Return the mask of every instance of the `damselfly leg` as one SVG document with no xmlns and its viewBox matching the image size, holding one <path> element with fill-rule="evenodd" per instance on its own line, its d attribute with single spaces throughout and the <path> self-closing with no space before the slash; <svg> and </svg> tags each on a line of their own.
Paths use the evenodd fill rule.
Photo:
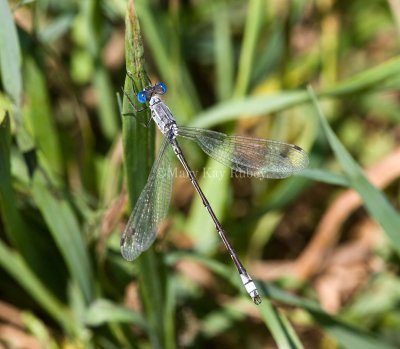
<svg viewBox="0 0 400 349">
<path fill-rule="evenodd" d="M 133 92 L 133 94 L 137 97 L 139 91 L 136 87 L 134 77 L 132 73 L 128 71 L 127 70 L 127 75 L 129 78 L 131 82 L 132 91 L 128 91 L 123 88 L 125 87 L 121 87 L 121 89 L 131 107 L 134 111 L 134 112 L 121 113 L 122 116 L 132 116 L 142 125 L 147 128 L 149 125 L 151 121 L 151 117 L 148 118 L 145 122 L 138 117 L 139 114 L 144 111 L 149 109 L 150 108 L 146 105 L 143 106 L 145 107 L 139 108 L 136 106 L 134 101 L 131 97 L 128 92 Z M 149 80 L 147 74 L 146 76 L 147 80 Z"/>
</svg>

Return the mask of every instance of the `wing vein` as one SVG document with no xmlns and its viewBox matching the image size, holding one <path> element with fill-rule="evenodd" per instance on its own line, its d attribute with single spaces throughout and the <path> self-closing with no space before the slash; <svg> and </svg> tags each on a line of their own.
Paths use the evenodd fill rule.
<svg viewBox="0 0 400 349">
<path fill-rule="evenodd" d="M 141 193 L 121 237 L 121 253 L 125 259 L 131 261 L 138 257 L 142 252 L 148 249 L 155 240 L 159 223 L 166 217 L 171 196 L 172 186 L 172 177 L 171 164 L 169 152 L 170 149 L 168 140 L 165 138 L 150 173 L 147 183 Z"/>
<path fill-rule="evenodd" d="M 238 136 L 230 136 L 214 131 L 198 128 L 182 127 L 178 127 L 178 135 L 195 142 L 201 147 L 204 152 L 217 161 L 227 166 L 236 171 L 249 176 L 268 178 L 283 178 L 299 172 L 308 166 L 308 157 L 305 151 L 298 146 L 278 141 Z"/>
</svg>

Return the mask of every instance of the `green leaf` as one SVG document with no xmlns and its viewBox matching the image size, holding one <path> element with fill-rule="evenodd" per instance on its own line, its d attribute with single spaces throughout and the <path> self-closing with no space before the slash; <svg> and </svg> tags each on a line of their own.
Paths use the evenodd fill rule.
<svg viewBox="0 0 400 349">
<path fill-rule="evenodd" d="M 309 92 L 313 100 L 315 106 L 324 132 L 337 158 L 348 177 L 352 188 L 356 190 L 362 199 L 366 208 L 373 218 L 381 225 L 390 241 L 393 243 L 395 249 L 400 253 L 400 236 L 399 232 L 400 222 L 400 216 L 389 202 L 383 193 L 370 183 L 359 166 L 354 160 L 339 140 L 332 130 L 322 113 L 312 89 L 310 87 Z"/>
<path fill-rule="evenodd" d="M 93 296 L 93 276 L 84 238 L 83 239 L 82 233 L 77 220 L 71 208 L 65 200 L 50 189 L 46 181 L 41 172 L 37 171 L 33 179 L 33 197 L 39 208 L 62 255 L 71 275 L 79 286 L 87 302 L 91 300 Z"/>
<path fill-rule="evenodd" d="M 86 313 L 84 321 L 88 326 L 99 326 L 108 323 L 116 322 L 133 324 L 141 327 L 142 329 L 147 330 L 147 326 L 146 322 L 141 315 L 131 310 L 105 299 L 98 299 L 91 304 Z"/>
<path fill-rule="evenodd" d="M 365 70 L 353 76 L 347 78 L 343 81 L 336 84 L 320 92 L 318 96 L 322 97 L 329 96 L 343 96 L 371 89 L 380 89 L 384 81 L 400 75 L 400 57 L 395 57 L 376 66 Z"/>
<path fill-rule="evenodd" d="M 30 151 L 34 148 L 33 141 L 22 125 L 21 103 L 22 95 L 22 83 L 21 60 L 21 55 L 17 30 L 8 4 L 6 0 L 0 0 L 0 21 L 1 25 L 0 32 L 0 74 L 2 81 L 2 85 L 8 95 L 12 101 L 14 106 L 12 114 L 17 126 L 19 129 L 16 135 L 18 145 L 21 151 Z"/>
<path fill-rule="evenodd" d="M 341 186 L 347 187 L 350 186 L 350 181 L 345 176 L 336 174 L 332 172 L 326 171 L 328 170 L 314 169 L 304 169 L 299 175 L 306 178 L 325 183 Z"/>
<path fill-rule="evenodd" d="M 293 295 L 269 283 L 265 283 L 257 282 L 258 289 L 264 297 L 262 303 L 257 307 L 261 312 L 262 317 L 265 323 L 272 333 L 280 348 L 302 348 L 302 346 L 290 325 L 280 312 L 271 304 L 271 300 L 275 301 L 288 305 L 301 308 L 309 312 L 321 327 L 325 330 L 339 343 L 345 348 L 351 349 L 356 348 L 371 349 L 375 348 L 384 349 L 395 349 L 380 337 L 345 323 L 337 318 L 326 313 L 316 302 Z M 170 253 L 167 257 L 168 264 L 172 265 L 185 258 L 199 262 L 230 282 L 242 291 L 242 286 L 234 273 L 232 268 L 228 268 L 221 263 L 198 254 L 183 252 L 178 252 L 174 253 Z M 240 320 L 240 314 L 229 314 L 231 321 Z M 227 326 L 225 322 L 221 323 L 220 319 L 211 317 L 212 321 L 217 321 L 217 325 L 222 327 Z M 206 334 L 212 333 L 208 325 L 203 328 Z M 225 317 L 224 321 L 228 321 Z"/>
<path fill-rule="evenodd" d="M 269 95 L 262 95 L 252 96 L 244 98 L 231 100 L 220 103 L 197 115 L 195 119 L 190 124 L 190 126 L 197 127 L 209 128 L 224 122 L 256 116 L 279 111 L 307 101 L 309 97 L 305 91 L 295 91 L 291 92 L 277 93 Z"/>
<path fill-rule="evenodd" d="M 255 306 L 257 310 L 259 310 L 266 325 L 270 330 L 280 349 L 281 348 L 302 348 L 302 346 L 290 324 L 286 319 L 284 315 L 279 312 L 271 303 L 267 298 L 263 298 L 262 302 L 259 306 Z M 184 258 L 187 259 L 194 260 L 204 265 L 234 285 L 242 294 L 246 294 L 246 298 L 250 303 L 251 301 L 243 288 L 243 286 L 237 273 L 233 271 L 233 267 L 229 268 L 219 262 L 195 253 L 180 252 L 178 253 L 170 253 L 167 258 L 168 264 L 172 264 Z M 226 308 L 228 318 L 225 317 L 221 323 L 221 316 L 211 317 L 212 321 L 216 321 L 218 327 L 223 328 L 228 325 L 227 322 L 241 319 L 241 315 L 229 308 Z M 203 327 L 205 334 L 210 335 L 219 329 L 216 328 L 212 330 L 208 324 Z"/>
<path fill-rule="evenodd" d="M 198 251 L 207 252 L 214 251 L 220 241 L 219 236 L 215 228 L 215 225 L 210 216 L 201 199 L 196 195 L 192 203 L 190 211 L 184 228 L 194 243 L 195 247 Z M 221 221 L 223 218 L 223 214 L 229 194 L 230 172 L 226 167 L 213 159 L 209 159 L 206 166 L 202 170 L 202 177 L 200 181 L 200 185 L 211 205 L 215 213 Z"/>
<path fill-rule="evenodd" d="M 41 256 L 37 254 L 37 250 L 33 248 L 28 234 L 33 232 L 25 224 L 16 206 L 16 201 L 11 182 L 10 161 L 10 146 L 11 142 L 10 131 L 10 120 L 7 113 L 1 120 L 0 129 L 0 211 L 5 230 L 9 239 L 17 249 L 21 252 L 25 259 L 11 250 L 4 242 L 0 240 L 0 264 L 21 286 L 25 288 L 34 299 L 57 321 L 65 328 L 69 327 L 65 310 L 61 304 L 42 283 L 33 272 L 29 266 L 36 266 L 42 260 Z"/>
<path fill-rule="evenodd" d="M 19 109 L 21 103 L 22 93 L 21 60 L 21 56 L 17 32 L 7 0 L 0 0 L 0 21 L 1 25 L 0 36 L 0 64 L 2 84 L 5 90 Z"/>
<path fill-rule="evenodd" d="M 73 24 L 74 19 L 74 15 L 70 13 L 54 18 L 52 22 L 47 25 L 46 27 L 42 28 L 38 34 L 39 38 L 40 38 L 41 42 L 52 43 L 58 40 L 70 30 Z M 32 0 L 35 1 L 37 0 Z"/>
<path fill-rule="evenodd" d="M 261 0 L 249 0 L 248 11 L 242 47 L 240 52 L 239 67 L 238 75 L 234 94 L 236 97 L 245 95 L 248 88 L 254 63 L 254 59 L 257 41 L 264 16 L 265 5 L 265 1 Z"/>
<path fill-rule="evenodd" d="M 235 326 L 235 323 L 246 321 L 246 314 L 240 310 L 240 305 L 236 304 L 243 301 L 239 300 L 230 302 L 224 305 L 223 308 L 210 313 L 204 319 L 203 317 L 201 332 L 208 338 L 215 337 Z M 285 317 L 273 307 L 268 299 L 265 299 L 261 305 L 256 309 L 261 309 L 261 313 L 264 321 L 273 334 L 277 342 L 279 348 L 303 348 L 294 332 L 292 327 Z"/>
<path fill-rule="evenodd" d="M 14 192 L 12 187 L 11 178 L 10 153 L 11 140 L 10 129 L 10 119 L 8 113 L 1 113 L 2 118 L 0 126 L 0 207 L 3 219 L 5 230 L 9 239 L 16 248 L 18 246 L 21 250 L 25 250 L 24 237 L 23 232 L 26 231 L 19 213 L 16 207 L 15 202 L 16 202 Z"/>
<path fill-rule="evenodd" d="M 168 266 L 172 266 L 178 262 L 183 259 L 187 259 L 196 261 L 200 263 L 208 268 L 217 274 L 229 280 L 237 279 L 237 286 L 243 288 L 241 282 L 235 273 L 233 273 L 233 266 L 229 267 L 214 259 L 209 258 L 201 254 L 193 252 L 184 252 L 178 251 L 180 252 L 171 252 L 165 256 L 165 260 Z"/>
<path fill-rule="evenodd" d="M 69 325 L 70 318 L 66 309 L 59 301 L 45 286 L 37 276 L 32 271 L 26 263 L 21 257 L 21 256 L 15 253 L 0 240 L 0 265 L 41 305 L 50 316 L 66 329 L 70 329 L 70 323 Z"/>
<path fill-rule="evenodd" d="M 234 306 L 230 303 L 222 308 L 208 314 L 202 320 L 202 326 L 201 331 L 203 335 L 207 338 L 211 338 L 215 337 L 231 328 L 235 322 L 244 321 L 246 317 L 246 315 L 239 311 Z"/>
<path fill-rule="evenodd" d="M 348 305 L 344 311 L 344 318 L 360 322 L 365 326 L 373 326 L 381 321 L 386 322 L 388 317 L 389 319 L 392 313 L 396 318 L 396 308 L 400 301 L 400 281 L 397 275 L 391 271 L 386 272 L 385 271 L 375 274 L 360 291 L 355 299 Z M 372 298 L 374 301 L 370 302 Z"/>
<path fill-rule="evenodd" d="M 50 170 L 58 175 L 62 174 L 62 159 L 57 130 L 55 124 L 50 107 L 50 102 L 45 77 L 43 74 L 43 69 L 39 68 L 33 59 L 27 58 L 25 65 L 26 92 L 29 97 L 25 121 L 29 123 L 29 126 L 32 131 L 35 143 L 39 149 L 44 155 L 49 164 Z"/>
<path fill-rule="evenodd" d="M 380 349 L 394 349 L 395 347 L 389 344 L 384 340 L 375 335 L 372 334 L 345 323 L 323 311 L 319 305 L 312 301 L 304 299 L 288 293 L 270 284 L 263 283 L 261 289 L 265 296 L 274 301 L 282 302 L 284 304 L 302 308 L 310 313 L 320 326 L 325 330 L 341 345 L 345 348 L 352 349 L 356 348 L 371 349 L 379 348 Z"/>
<path fill-rule="evenodd" d="M 292 91 L 286 92 L 263 95 L 252 96 L 240 99 L 234 99 L 220 103 L 203 112 L 199 113 L 190 124 L 190 126 L 208 128 L 229 121 L 262 115 L 281 111 L 311 100 L 306 91 Z M 348 78 L 329 88 L 318 93 L 321 98 L 334 97 L 340 97 L 365 91 L 379 89 L 383 82 L 390 79 L 394 76 L 400 74 L 400 58 L 397 57 L 374 67 Z"/>
<path fill-rule="evenodd" d="M 303 347 L 289 322 L 287 320 L 282 313 L 273 306 L 269 299 L 264 297 L 262 302 L 259 306 L 260 311 L 265 324 L 269 329 L 277 344 L 278 348 L 282 349 L 285 348 L 303 348 Z"/>
<path fill-rule="evenodd" d="M 111 80 L 107 72 L 104 68 L 98 67 L 94 74 L 94 83 L 97 95 L 98 95 L 98 105 L 99 119 L 101 127 L 103 133 L 107 138 L 111 140 L 115 138 L 117 134 L 117 129 L 118 129 L 116 113 L 115 104 L 114 92 L 111 88 Z"/>
<path fill-rule="evenodd" d="M 176 115 L 180 115 L 186 121 L 195 114 L 200 108 L 200 102 L 188 68 L 184 60 L 175 61 L 172 57 L 180 55 L 181 50 L 179 37 L 179 33 L 170 28 L 170 26 L 165 25 L 164 20 L 157 11 L 153 11 L 151 2 L 144 0 L 135 0 L 135 6 L 137 9 L 137 15 L 146 30 L 143 32 L 148 46 L 161 77 L 168 83 L 174 84 L 174 88 L 170 90 L 169 97 L 177 102 L 174 106 Z M 178 91 L 186 91 L 182 94 Z"/>
<path fill-rule="evenodd" d="M 169 340 L 173 334 L 165 332 L 172 329 L 173 325 L 165 326 L 166 322 L 174 321 L 171 315 L 175 310 L 168 309 L 169 289 L 165 266 L 151 247 L 134 262 L 138 264 L 140 290 L 150 330 L 149 335 L 154 349 L 167 347 L 173 349 Z M 154 160 L 155 138 L 155 123 L 150 123 L 149 127 L 145 128 L 131 116 L 123 116 L 123 138 L 126 180 L 131 207 L 135 204 L 145 184 Z M 125 22 L 126 26 L 125 44 L 127 69 L 133 75 L 135 87 L 140 89 L 149 85 L 144 66 L 144 52 L 139 23 L 133 1 L 129 1 Z M 132 107 L 128 98 L 124 94 L 123 105 L 123 113 L 133 113 Z M 131 79 L 127 76 L 125 82 L 125 91 L 129 94 L 133 87 Z M 150 113 L 148 108 L 143 114 L 149 119 Z"/>
<path fill-rule="evenodd" d="M 223 2 L 213 2 L 214 40 L 214 57 L 217 77 L 216 79 L 218 100 L 225 100 L 231 97 L 233 85 L 234 63 L 234 56 L 232 35 L 230 27 L 230 19 L 228 13 L 226 4 Z"/>
<path fill-rule="evenodd" d="M 10 119 L 7 113 L 0 124 L 0 210 L 5 230 L 6 235 L 12 246 L 19 250 L 22 255 L 35 271 L 42 269 L 44 265 L 42 258 L 37 249 L 32 248 L 32 237 L 33 229 L 27 226 L 18 209 L 16 196 L 12 184 L 10 157 L 11 136 L 10 133 Z"/>
</svg>

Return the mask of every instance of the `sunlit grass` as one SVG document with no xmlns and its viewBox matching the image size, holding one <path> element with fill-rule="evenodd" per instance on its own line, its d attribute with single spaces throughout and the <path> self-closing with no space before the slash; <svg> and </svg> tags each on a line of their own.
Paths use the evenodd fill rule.
<svg viewBox="0 0 400 349">
<path fill-rule="evenodd" d="M 20 2 L 0 0 L 0 219 L 1 302 L 19 315 L 18 323 L 5 315 L 0 319 L 16 331 L 15 340 L 0 336 L 0 341 L 29 340 L 57 347 L 142 348 L 208 347 L 259 348 L 275 345 L 280 348 L 321 348 L 328 338 L 344 348 L 395 348 L 399 346 L 398 278 L 399 222 L 397 185 L 395 181 L 385 190 L 374 187 L 361 168 L 395 152 L 398 147 L 399 73 L 398 41 L 393 2 L 305 2 L 226 1 L 168 2 L 142 0 L 106 2 Z M 188 178 L 177 178 L 169 217 L 155 246 L 133 263 L 123 261 L 119 251 L 119 236 L 128 215 L 147 180 L 157 146 L 157 133 L 153 124 L 146 128 L 131 115 L 119 116 L 115 94 L 122 88 L 132 94 L 132 81 L 124 75 L 127 69 L 133 74 L 137 89 L 151 82 L 163 81 L 169 86 L 165 99 L 180 124 L 286 141 L 304 147 L 310 155 L 311 167 L 299 176 L 280 181 L 237 180 L 226 174 L 222 183 L 199 175 L 202 186 L 230 235 L 230 239 L 251 272 L 255 271 L 264 300 L 258 308 L 244 294 L 228 255 L 219 246 L 218 237 L 200 201 L 194 198 Z M 382 241 L 377 252 L 372 247 L 359 265 L 368 270 L 362 282 L 342 299 L 335 314 L 324 311 L 324 297 L 319 288 L 328 267 L 323 265 L 314 266 L 319 273 L 298 281 L 296 258 L 307 246 L 331 201 L 350 188 L 358 193 L 366 210 L 350 216 L 340 230 L 331 251 L 322 250 L 326 260 L 348 242 L 358 246 L 359 221 L 375 221 Z M 185 153 L 195 169 L 222 170 L 195 147 L 183 143 Z M 276 285 L 270 283 L 271 259 L 287 272 L 275 271 Z M 123 115 L 133 111 L 125 97 L 122 104 Z M 145 111 L 139 116 L 145 120 L 151 116 Z"/>
</svg>

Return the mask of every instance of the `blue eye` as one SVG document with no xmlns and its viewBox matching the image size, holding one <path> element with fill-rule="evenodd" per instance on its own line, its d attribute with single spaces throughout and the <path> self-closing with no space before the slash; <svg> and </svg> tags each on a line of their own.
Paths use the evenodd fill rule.
<svg viewBox="0 0 400 349">
<path fill-rule="evenodd" d="M 141 103 L 146 103 L 147 101 L 147 99 L 145 91 L 140 91 L 137 95 L 137 100 Z"/>
<path fill-rule="evenodd" d="M 160 82 L 157 85 L 157 91 L 159 94 L 163 94 L 166 93 L 167 89 L 166 85 L 164 83 Z"/>
</svg>

